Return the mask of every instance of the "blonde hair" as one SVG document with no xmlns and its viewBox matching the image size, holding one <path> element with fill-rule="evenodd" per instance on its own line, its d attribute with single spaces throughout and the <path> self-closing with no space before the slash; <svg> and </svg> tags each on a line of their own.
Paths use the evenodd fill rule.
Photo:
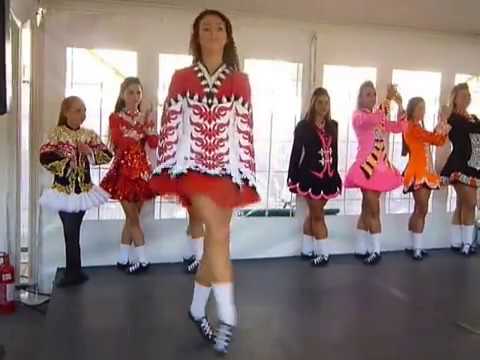
<svg viewBox="0 0 480 360">
<path fill-rule="evenodd" d="M 460 83 L 456 85 L 455 85 L 452 90 L 451 92 L 452 104 L 451 104 L 453 111 L 457 111 L 456 99 L 460 91 L 465 90 L 469 92 L 470 94 L 470 90 L 469 87 L 467 83 Z"/>
<path fill-rule="evenodd" d="M 72 107 L 73 103 L 78 101 L 84 105 L 83 101 L 80 97 L 76 96 L 70 96 L 65 98 L 64 98 L 61 104 L 58 123 L 57 122 L 57 126 L 63 126 L 67 125 L 67 118 L 65 114 Z"/>
<path fill-rule="evenodd" d="M 359 89 L 359 91 L 357 99 L 357 109 L 359 109 L 362 107 L 360 103 L 361 101 L 360 99 L 364 91 L 368 88 L 370 88 L 376 91 L 375 86 L 372 81 L 366 81 L 362 83 Z"/>
</svg>

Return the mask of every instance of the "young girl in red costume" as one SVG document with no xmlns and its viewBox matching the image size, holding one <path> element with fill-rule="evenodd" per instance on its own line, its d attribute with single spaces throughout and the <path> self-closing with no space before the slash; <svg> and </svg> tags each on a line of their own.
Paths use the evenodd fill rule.
<svg viewBox="0 0 480 360">
<path fill-rule="evenodd" d="M 140 222 L 140 214 L 144 202 L 155 197 L 148 185 L 151 175 L 151 166 L 147 158 L 145 147 L 157 148 L 158 138 L 155 131 L 155 123 L 149 115 L 149 111 L 141 112 L 140 107 L 143 95 L 143 88 L 139 78 L 129 77 L 123 81 L 115 108 L 115 112 L 110 115 L 109 122 L 110 136 L 115 155 L 114 160 L 110 169 L 102 181 L 100 186 L 110 193 L 113 199 L 119 200 L 125 213 L 126 219 L 122 232 L 119 258 L 117 264 L 119 268 L 131 274 L 141 273 L 148 269 L 149 263 L 145 254 L 145 244 L 143 231 Z M 130 263 L 128 257 L 130 245 L 133 242 L 138 260 L 134 263 Z"/>
<path fill-rule="evenodd" d="M 255 163 L 253 143 L 253 123 L 250 98 L 250 86 L 247 76 L 239 71 L 239 64 L 230 21 L 226 16 L 216 10 L 206 10 L 195 19 L 190 46 L 194 61 L 194 65 L 176 72 L 172 78 L 163 116 L 159 147 L 159 163 L 151 182 L 151 187 L 159 194 L 176 194 L 184 205 L 191 208 L 205 225 L 204 254 L 196 277 L 192 302 L 189 313 L 190 318 L 198 328 L 204 338 L 214 343 L 214 349 L 219 353 L 227 353 L 236 321 L 236 308 L 234 303 L 233 272 L 229 254 L 229 226 L 234 208 L 250 204 L 259 200 L 255 185 Z M 220 324 L 214 336 L 205 313 L 205 309 L 211 289 L 216 300 Z"/>
</svg>

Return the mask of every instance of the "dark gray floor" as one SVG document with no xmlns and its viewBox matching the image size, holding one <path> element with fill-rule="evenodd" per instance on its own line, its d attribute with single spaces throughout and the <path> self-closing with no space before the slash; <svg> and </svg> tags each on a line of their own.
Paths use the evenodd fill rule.
<svg viewBox="0 0 480 360">
<path fill-rule="evenodd" d="M 41 346 L 41 337 L 46 324 L 46 319 L 45 315 L 35 310 L 18 305 L 15 314 L 11 315 L 0 315 L 0 347 L 2 346 L 5 353 L 5 359 L 10 360 L 30 360 L 39 358 L 39 350 Z M 46 310 L 46 306 L 41 306 L 42 311 Z M 0 354 L 2 353 L 2 349 L 0 349 Z M 1 354 L 0 360 L 3 360 Z"/>
<path fill-rule="evenodd" d="M 467 259 L 446 251 L 438 251 L 422 263 L 413 262 L 402 253 L 385 254 L 383 263 L 376 267 L 366 267 L 350 256 L 333 258 L 329 268 L 315 269 L 297 259 L 286 259 L 243 261 L 236 263 L 237 297 L 240 322 L 228 359 L 296 359 L 311 358 L 353 360 L 475 359 L 480 356 L 480 335 L 473 332 L 480 329 L 480 256 Z M 43 330 L 41 314 L 30 314 L 32 329 L 14 330 L 13 343 L 18 345 L 23 341 L 17 337 L 31 332 L 38 342 L 33 344 L 43 356 L 27 357 L 28 351 L 7 359 L 83 360 L 136 359 L 213 359 L 212 350 L 204 344 L 185 316 L 191 298 L 192 278 L 182 273 L 178 265 L 157 265 L 147 274 L 137 277 L 128 276 L 110 268 L 88 268 L 91 280 L 82 287 L 55 290 Z M 11 319 L 23 317 L 22 312 Z"/>
</svg>

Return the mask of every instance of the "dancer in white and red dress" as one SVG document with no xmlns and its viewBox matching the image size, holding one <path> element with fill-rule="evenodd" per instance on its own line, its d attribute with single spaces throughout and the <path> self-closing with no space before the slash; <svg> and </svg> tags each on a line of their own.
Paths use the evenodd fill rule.
<svg viewBox="0 0 480 360">
<path fill-rule="evenodd" d="M 233 272 L 229 251 L 229 226 L 234 208 L 253 203 L 260 200 L 256 190 L 253 139 L 253 124 L 250 97 L 250 86 L 247 76 L 239 71 L 239 64 L 230 21 L 226 16 L 216 10 L 205 10 L 194 21 L 191 43 L 194 65 L 176 72 L 172 79 L 163 115 L 159 144 L 159 162 L 150 183 L 153 190 L 160 195 L 175 194 L 184 205 L 191 208 L 205 225 L 204 252 L 196 277 L 192 304 L 188 314 L 206 340 L 213 341 L 215 351 L 226 354 L 237 321 L 236 308 L 234 303 Z M 215 297 L 220 323 L 214 336 L 205 313 L 205 308 L 212 288 Z"/>
</svg>

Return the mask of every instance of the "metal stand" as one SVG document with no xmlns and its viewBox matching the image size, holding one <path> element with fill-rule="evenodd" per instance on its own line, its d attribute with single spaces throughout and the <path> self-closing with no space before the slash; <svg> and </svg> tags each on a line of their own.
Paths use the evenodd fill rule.
<svg viewBox="0 0 480 360">
<path fill-rule="evenodd" d="M 32 290 L 26 289 L 24 289 L 20 290 L 19 294 L 19 298 L 20 302 L 26 306 L 31 307 L 36 307 L 44 304 L 50 301 L 50 296 L 45 294 L 40 293 L 37 286 L 34 286 Z"/>
<path fill-rule="evenodd" d="M 39 241 L 40 219 L 40 206 L 37 205 L 36 209 L 35 226 L 35 233 L 32 239 L 31 248 L 30 246 L 31 251 L 32 267 L 33 268 L 32 275 L 33 284 L 24 288 L 21 288 L 19 294 L 19 299 L 21 303 L 27 306 L 32 307 L 37 307 L 48 302 L 50 299 L 50 295 L 39 292 L 39 252 L 40 246 Z"/>
</svg>

